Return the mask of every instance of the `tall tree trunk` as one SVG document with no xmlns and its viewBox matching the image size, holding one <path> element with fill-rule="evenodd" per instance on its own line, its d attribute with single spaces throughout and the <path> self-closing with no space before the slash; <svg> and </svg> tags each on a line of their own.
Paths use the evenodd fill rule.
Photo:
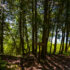
<svg viewBox="0 0 70 70">
<path fill-rule="evenodd" d="M 34 55 L 34 42 L 35 44 L 34 39 L 34 30 L 35 32 L 34 23 L 34 0 L 32 0 L 32 52 Z"/>
<path fill-rule="evenodd" d="M 21 29 L 22 25 L 21 18 L 21 14 L 20 12 L 20 16 L 19 20 L 20 18 L 19 26 L 20 38 L 20 44 L 22 51 L 22 55 L 24 55 L 24 43 L 22 33 L 22 27 Z"/>
<path fill-rule="evenodd" d="M 28 52 L 30 55 L 30 49 L 29 45 L 28 34 L 27 29 L 27 25 L 25 25 L 25 33 L 27 45 Z"/>
<path fill-rule="evenodd" d="M 48 0 L 44 0 L 44 22 L 43 26 L 44 24 L 43 29 L 43 34 L 42 39 L 42 43 L 44 43 L 44 45 L 42 47 L 42 53 L 41 54 L 44 59 L 45 57 L 47 48 L 48 36 L 48 31 L 49 31 L 47 27 L 48 27 L 48 16 L 47 18 L 48 12 Z"/>
<path fill-rule="evenodd" d="M 59 52 L 59 54 L 63 53 L 64 47 L 65 34 L 65 29 L 64 25 L 65 25 L 64 21 L 61 22 L 62 26 L 62 38 L 60 47 Z M 64 5 L 63 0 L 62 0 L 60 6 L 60 11 L 59 9 L 60 15 L 62 15 L 64 9 Z"/>
<path fill-rule="evenodd" d="M 37 0 L 35 0 L 35 45 L 36 43 L 35 48 L 35 54 L 37 57 Z"/>
<path fill-rule="evenodd" d="M 24 56 L 25 55 L 24 50 L 24 30 L 25 18 L 25 8 L 24 10 L 25 5 L 23 8 L 23 6 L 25 2 L 25 0 L 20 0 L 20 15 L 19 22 L 19 26 L 20 38 L 20 44 L 22 51 L 22 55 Z M 24 70 L 23 63 L 22 57 L 21 59 L 20 57 L 20 62 L 21 70 Z"/>
<path fill-rule="evenodd" d="M 62 47 L 61 52 L 62 54 L 64 50 L 64 46 L 65 34 L 65 29 L 62 29 L 62 44 L 61 48 Z"/>
<path fill-rule="evenodd" d="M 53 33 L 54 34 L 52 30 L 52 32 L 51 43 L 50 49 L 50 53 L 51 55 L 52 47 L 52 43 L 53 39 L 52 41 L 53 37 Z"/>
<path fill-rule="evenodd" d="M 57 53 L 56 52 L 57 43 L 57 39 L 58 29 L 58 25 L 56 28 L 56 32 L 55 39 L 54 50 L 53 54 Z"/>
<path fill-rule="evenodd" d="M 2 12 L 2 19 L 0 25 L 1 23 L 1 45 L 0 43 L 1 47 L 1 53 L 3 54 L 4 53 L 3 48 L 3 40 L 4 36 L 3 38 L 4 26 L 4 9 L 2 7 L 1 11 L 2 9 L 1 14 Z M 4 5 L 5 0 L 3 0 L 2 2 Z"/>
<path fill-rule="evenodd" d="M 1 52 L 2 45 L 1 44 L 2 38 L 1 40 L 2 36 L 1 38 L 2 34 L 2 8 L 0 6 L 0 54 Z"/>
<path fill-rule="evenodd" d="M 68 42 L 69 30 L 69 24 L 70 24 L 68 19 L 69 17 L 69 12 L 68 14 L 69 8 L 70 4 L 69 6 L 69 0 L 66 0 L 66 41 L 65 52 L 67 52 L 68 48 Z"/>
<path fill-rule="evenodd" d="M 22 30 L 22 25 L 24 27 L 24 22 L 22 20 L 23 15 L 22 14 L 23 14 L 23 11 L 22 10 L 24 10 L 22 9 L 22 3 L 24 2 L 22 0 L 20 0 L 20 18 L 19 18 L 20 45 L 22 50 L 22 55 L 24 55 L 24 34 L 23 33 L 24 33 L 24 29 Z M 22 32 L 23 32 L 23 33 Z"/>
<path fill-rule="evenodd" d="M 69 32 L 67 27 L 66 37 L 66 41 L 65 52 L 67 52 L 68 48 L 68 42 Z"/>
<path fill-rule="evenodd" d="M 0 49 L 1 49 L 1 16 L 0 16 Z M 1 13 L 1 9 L 0 9 L 0 13 Z M 0 50 L 0 53 L 1 53 L 1 50 Z M 1 15 L 1 14 L 0 15 Z"/>
</svg>

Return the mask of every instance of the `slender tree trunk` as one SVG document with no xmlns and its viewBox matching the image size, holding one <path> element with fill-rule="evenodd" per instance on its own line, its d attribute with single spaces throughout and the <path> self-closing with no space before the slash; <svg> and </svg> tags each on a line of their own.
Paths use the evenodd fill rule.
<svg viewBox="0 0 70 70">
<path fill-rule="evenodd" d="M 62 54 L 64 50 L 64 46 L 65 34 L 65 29 L 62 29 L 62 44 L 61 48 L 62 47 L 61 52 Z"/>
<path fill-rule="evenodd" d="M 19 26 L 20 38 L 20 45 L 22 49 L 22 53 L 24 56 L 24 45 L 22 33 L 22 30 L 21 25 L 22 27 L 21 18 L 21 12 L 20 15 L 20 19 Z"/>
<path fill-rule="evenodd" d="M 29 45 L 28 34 L 27 29 L 27 25 L 25 25 L 25 31 L 26 39 L 28 51 L 29 55 L 30 53 L 30 49 Z"/>
<path fill-rule="evenodd" d="M 2 12 L 2 17 L 1 28 L 1 53 L 3 54 L 4 53 L 3 48 L 3 40 L 4 36 L 3 38 L 4 30 L 4 9 L 2 8 L 1 14 Z M 5 0 L 3 0 L 2 2 L 4 5 Z"/>
<path fill-rule="evenodd" d="M 36 43 L 35 48 L 35 56 L 37 56 L 37 0 L 35 0 L 35 45 Z"/>
<path fill-rule="evenodd" d="M 69 41 L 69 48 L 70 46 L 70 39 Z"/>
<path fill-rule="evenodd" d="M 55 39 L 54 50 L 53 54 L 57 53 L 56 52 L 57 42 L 57 38 L 58 30 L 57 32 L 58 28 L 57 26 L 56 28 L 56 32 Z"/>
<path fill-rule="evenodd" d="M 23 11 L 22 6 L 22 2 L 23 4 L 22 0 L 20 0 L 20 15 L 19 22 L 19 26 L 20 38 L 20 44 L 22 51 L 22 55 L 24 55 L 24 33 L 22 36 L 22 32 L 24 32 L 24 29 L 22 31 L 22 25 L 24 27 L 24 22 L 22 22 L 22 16 L 23 18 L 22 12 L 23 14 L 22 9 Z"/>
<path fill-rule="evenodd" d="M 59 54 L 61 54 L 62 45 L 62 41 L 61 39 L 60 49 L 59 50 Z"/>
<path fill-rule="evenodd" d="M 22 55 L 24 56 L 25 55 L 24 50 L 24 30 L 25 18 L 25 11 L 24 7 L 22 7 L 24 4 L 24 0 L 20 0 L 20 14 L 19 23 L 19 27 L 20 39 L 20 44 L 22 51 Z M 20 62 L 21 70 L 24 70 L 23 63 L 23 58 L 20 58 Z"/>
<path fill-rule="evenodd" d="M 34 55 L 34 42 L 35 44 L 34 39 L 34 30 L 35 32 L 34 25 L 34 0 L 32 0 L 32 52 Z"/>
<path fill-rule="evenodd" d="M 1 48 L 1 15 L 0 17 L 0 50 Z M 1 49 L 0 52 L 1 54 Z M 0 12 L 1 12 L 1 11 L 0 10 Z"/>
<path fill-rule="evenodd" d="M 65 25 L 64 20 L 62 23 L 61 21 L 62 27 L 62 38 L 60 47 L 59 54 L 63 53 L 64 47 L 65 34 L 65 28 L 63 26 Z M 59 9 L 60 15 L 62 15 L 63 11 L 63 9 L 64 5 L 63 0 L 62 0 L 60 6 L 60 11 Z"/>
<path fill-rule="evenodd" d="M 70 24 L 68 19 L 69 17 L 69 12 L 68 14 L 69 8 L 70 4 L 69 6 L 69 0 L 66 0 L 66 41 L 65 52 L 67 52 L 68 48 L 68 42 L 69 30 L 69 24 Z"/>
<path fill-rule="evenodd" d="M 1 40 L 2 36 L 1 38 L 2 34 L 2 8 L 0 8 L 0 53 L 2 53 L 1 50 L 2 46 L 1 44 L 2 38 Z"/>
<path fill-rule="evenodd" d="M 65 52 L 67 52 L 68 48 L 68 43 L 69 31 L 67 29 L 66 36 L 66 41 Z"/>
<path fill-rule="evenodd" d="M 50 49 L 50 53 L 51 55 L 52 48 L 52 44 L 53 34 L 53 30 L 52 32 L 51 43 Z"/>
</svg>

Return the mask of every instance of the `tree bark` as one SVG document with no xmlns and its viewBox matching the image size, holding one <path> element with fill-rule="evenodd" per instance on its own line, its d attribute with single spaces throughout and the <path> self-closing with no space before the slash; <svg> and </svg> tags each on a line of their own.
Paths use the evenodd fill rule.
<svg viewBox="0 0 70 70">
<path fill-rule="evenodd" d="M 34 42 L 35 44 L 34 39 L 35 41 L 34 36 L 34 30 L 35 32 L 34 23 L 34 0 L 32 0 L 32 51 L 33 55 L 35 51 L 34 50 Z"/>
<path fill-rule="evenodd" d="M 35 0 L 35 45 L 36 43 L 35 48 L 35 56 L 37 56 L 37 0 Z"/>
<path fill-rule="evenodd" d="M 20 0 L 19 34 L 20 33 L 20 45 L 22 50 L 22 55 L 24 55 L 24 22 L 22 20 L 23 15 L 22 14 L 24 14 L 24 12 L 22 11 L 24 9 L 22 8 L 22 3 L 24 2 L 22 0 Z M 22 27 L 23 26 L 23 28 Z M 23 30 L 22 30 L 23 29 Z"/>
<path fill-rule="evenodd" d="M 69 12 L 68 14 L 69 8 L 70 4 L 69 6 L 69 0 L 66 0 L 66 24 L 65 22 L 66 28 L 66 41 L 65 52 L 67 52 L 68 48 L 68 43 L 69 31 L 69 24 L 70 24 L 68 19 L 69 17 Z"/>
<path fill-rule="evenodd" d="M 1 26 L 1 45 L 0 43 L 1 47 L 1 53 L 3 54 L 4 53 L 3 46 L 3 42 L 4 36 L 3 38 L 4 30 L 4 22 L 5 24 L 4 19 L 4 9 L 2 7 L 1 11 L 2 9 L 1 13 L 2 15 Z M 5 0 L 3 0 L 2 2 L 4 5 Z"/>
<path fill-rule="evenodd" d="M 27 45 L 28 52 L 30 55 L 30 49 L 29 45 L 28 34 L 27 29 L 27 25 L 25 25 L 25 33 Z"/>
<path fill-rule="evenodd" d="M 44 19 L 43 30 L 42 43 L 44 43 L 44 46 L 42 46 L 42 51 L 41 55 L 44 59 L 45 58 L 47 47 L 48 37 L 49 33 L 48 24 L 48 16 L 47 18 L 48 14 L 48 0 L 44 0 Z"/>
<path fill-rule="evenodd" d="M 57 39 L 58 29 L 58 25 L 56 28 L 56 32 L 55 39 L 54 50 L 53 54 L 57 53 L 56 52 L 57 43 Z"/>
</svg>

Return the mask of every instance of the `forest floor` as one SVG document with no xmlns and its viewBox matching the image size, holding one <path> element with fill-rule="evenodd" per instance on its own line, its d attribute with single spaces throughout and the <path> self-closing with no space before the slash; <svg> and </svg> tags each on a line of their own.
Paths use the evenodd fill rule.
<svg viewBox="0 0 70 70">
<path fill-rule="evenodd" d="M 23 64 L 24 70 L 70 70 L 70 56 L 60 55 L 50 55 L 52 56 L 48 55 L 47 55 L 45 60 L 41 59 L 39 63 L 39 59 L 36 58 L 32 55 L 29 56 L 24 57 L 26 58 L 22 58 L 23 62 Z M 7 70 L 21 70 L 21 57 L 7 56 L 8 55 L 5 56 L 4 54 L 3 59 L 4 60 L 8 62 L 7 66 Z"/>
</svg>

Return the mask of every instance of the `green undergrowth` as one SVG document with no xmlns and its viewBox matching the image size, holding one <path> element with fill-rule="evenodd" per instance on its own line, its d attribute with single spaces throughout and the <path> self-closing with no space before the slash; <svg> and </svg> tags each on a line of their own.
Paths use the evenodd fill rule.
<svg viewBox="0 0 70 70">
<path fill-rule="evenodd" d="M 12 55 L 16 56 L 17 55 L 21 55 L 22 53 L 22 48 L 21 50 L 20 46 L 18 46 L 14 48 L 15 47 L 10 44 L 5 44 L 4 47 L 4 54 Z M 54 49 L 54 45 L 53 43 L 51 48 L 51 43 L 49 41 L 47 45 L 47 51 L 49 55 L 50 53 L 50 48 L 51 50 L 51 54 L 53 54 Z M 59 54 L 59 52 L 61 44 L 57 44 L 56 49 L 56 53 L 54 54 Z M 67 53 L 63 52 L 64 55 L 70 55 L 70 48 L 69 46 L 68 51 Z M 24 52 L 27 53 L 29 51 L 26 44 L 25 43 L 25 48 Z M 37 47 L 37 52 L 39 52 L 39 44 Z M 30 46 L 30 51 L 32 51 L 32 46 Z M 40 50 L 42 50 L 42 46 L 40 46 Z M 65 44 L 64 46 L 64 52 L 65 50 Z M 17 50 L 16 51 L 16 49 L 17 49 Z"/>
<path fill-rule="evenodd" d="M 1 59 L 1 56 L 0 59 L 0 70 L 6 70 L 6 66 L 7 62 Z"/>
</svg>

